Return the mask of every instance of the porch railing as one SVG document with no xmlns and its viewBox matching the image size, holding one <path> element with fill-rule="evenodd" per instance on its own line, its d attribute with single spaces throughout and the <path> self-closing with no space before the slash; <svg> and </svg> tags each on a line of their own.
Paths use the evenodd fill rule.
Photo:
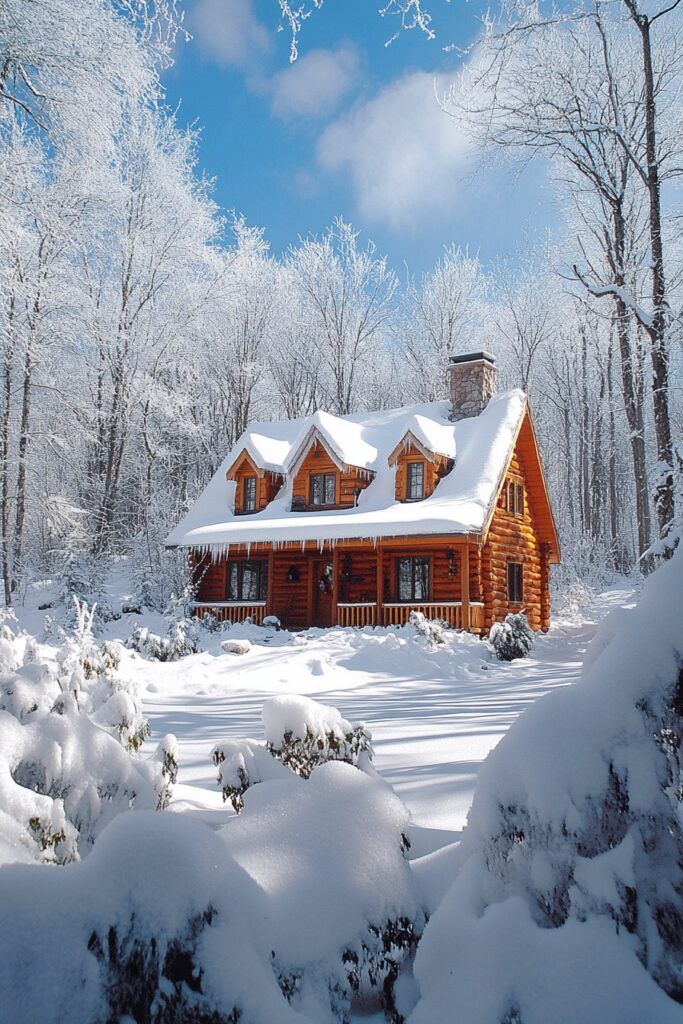
<svg viewBox="0 0 683 1024">
<path fill-rule="evenodd" d="M 207 614 L 211 614 L 221 622 L 227 621 L 235 623 L 244 622 L 248 617 L 255 625 L 261 625 L 266 614 L 266 601 L 253 601 L 249 602 L 233 601 L 225 601 L 223 602 L 194 602 L 193 606 L 196 617 L 202 617 Z"/>
<path fill-rule="evenodd" d="M 337 622 L 339 626 L 360 628 L 365 626 L 376 625 L 376 614 L 377 608 L 375 602 L 361 602 L 355 603 L 343 602 L 339 602 L 337 606 Z"/>
<path fill-rule="evenodd" d="M 436 619 L 448 622 L 451 627 L 457 629 L 462 628 L 462 602 L 421 602 L 408 604 L 401 602 L 385 602 L 380 611 L 380 624 L 386 626 L 402 626 L 408 622 L 412 611 L 422 612 L 428 619 Z M 337 607 L 337 622 L 339 626 L 359 628 L 370 625 L 377 625 L 377 607 L 375 602 L 340 602 Z M 470 630 L 481 631 L 484 627 L 484 607 L 482 602 L 470 602 Z"/>
</svg>

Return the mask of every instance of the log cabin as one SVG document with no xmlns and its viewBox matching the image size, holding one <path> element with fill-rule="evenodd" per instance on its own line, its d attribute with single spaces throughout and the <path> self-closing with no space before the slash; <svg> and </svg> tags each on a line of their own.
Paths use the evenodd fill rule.
<svg viewBox="0 0 683 1024">
<path fill-rule="evenodd" d="M 527 397 L 520 389 L 497 394 L 495 360 L 489 353 L 479 352 L 452 358 L 447 369 L 448 399 L 409 407 L 340 417 L 321 411 L 303 419 L 251 423 L 206 488 L 167 540 L 167 546 L 187 549 L 195 586 L 197 615 L 212 614 L 221 620 L 261 622 L 275 615 L 286 628 L 398 626 L 407 622 L 413 610 L 481 635 L 509 612 L 524 611 L 533 630 L 546 630 L 550 623 L 549 571 L 560 558 L 559 544 Z"/>
</svg>

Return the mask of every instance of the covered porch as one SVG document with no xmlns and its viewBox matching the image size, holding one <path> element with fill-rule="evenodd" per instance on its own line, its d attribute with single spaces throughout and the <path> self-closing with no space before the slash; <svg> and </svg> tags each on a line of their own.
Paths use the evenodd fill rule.
<svg viewBox="0 0 683 1024">
<path fill-rule="evenodd" d="M 294 545 L 232 553 L 207 565 L 206 560 L 197 564 L 198 589 L 195 612 L 198 616 L 212 614 L 221 621 L 241 622 L 247 618 L 260 625 L 268 615 L 275 615 L 286 628 L 297 630 L 315 626 L 323 628 L 337 625 L 345 627 L 400 626 L 407 623 L 413 611 L 448 623 L 451 627 L 479 633 L 486 627 L 482 588 L 480 547 L 474 538 L 434 538 L 416 537 L 329 545 L 305 547 Z"/>
</svg>

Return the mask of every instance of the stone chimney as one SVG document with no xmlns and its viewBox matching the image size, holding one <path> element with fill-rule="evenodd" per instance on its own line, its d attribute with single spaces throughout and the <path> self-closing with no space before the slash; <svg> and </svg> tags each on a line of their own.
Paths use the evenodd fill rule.
<svg viewBox="0 0 683 1024">
<path fill-rule="evenodd" d="M 497 375 L 494 356 L 484 351 L 451 357 L 447 368 L 451 409 L 450 419 L 454 421 L 479 415 L 487 405 L 490 398 L 495 394 L 497 385 L 496 381 Z"/>
</svg>

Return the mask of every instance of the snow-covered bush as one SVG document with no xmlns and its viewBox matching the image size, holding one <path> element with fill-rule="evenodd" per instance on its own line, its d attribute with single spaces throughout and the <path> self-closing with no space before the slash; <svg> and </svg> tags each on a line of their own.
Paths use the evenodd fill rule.
<svg viewBox="0 0 683 1024">
<path fill-rule="evenodd" d="M 176 661 L 198 651 L 198 633 L 196 624 L 193 619 L 182 619 L 170 621 L 167 637 L 162 637 L 144 626 L 137 625 L 126 642 L 126 646 L 147 658 L 164 662 Z"/>
<path fill-rule="evenodd" d="M 530 627 L 526 617 L 523 613 L 507 614 L 504 621 L 494 623 L 490 629 L 489 640 L 492 649 L 498 660 L 507 661 L 525 657 L 529 654 L 534 640 L 534 634 Z"/>
<path fill-rule="evenodd" d="M 348 1022 L 352 997 L 376 991 L 394 1022 L 402 1019 L 395 1005 L 394 980 L 412 954 L 424 924 L 424 910 L 399 840 L 407 824 L 407 810 L 383 783 L 343 764 L 326 764 L 306 783 L 294 776 L 257 787 L 248 794 L 244 812 L 218 832 L 184 815 L 123 814 L 102 834 L 88 859 L 66 871 L 49 871 L 33 865 L 9 865 L 0 872 L 0 984 L 3 1024 L 64 1024 L 68 1021 L 134 1020 L 148 1024 L 276 1024 L 328 1024 Z M 286 793 L 287 813 L 281 811 Z"/>
<path fill-rule="evenodd" d="M 4 660 L 0 684 L 0 817 L 3 835 L 11 834 L 15 846 L 31 852 L 36 858 L 64 863 L 85 854 L 108 822 L 116 815 L 131 808 L 162 808 L 168 803 L 177 765 L 173 737 L 167 737 L 149 759 L 134 755 L 150 731 L 134 689 L 111 668 L 117 660 L 109 644 L 97 660 L 96 646 L 89 635 L 70 639 L 57 652 L 53 661 L 43 657 L 35 644 L 18 639 L 2 642 L 15 648 L 15 657 Z M 22 645 L 24 665 L 19 664 Z"/>
<path fill-rule="evenodd" d="M 253 740 L 227 740 L 215 745 L 211 753 L 213 763 L 219 768 L 218 781 L 225 801 L 230 801 L 238 814 L 243 806 L 245 793 L 254 784 L 271 780 L 291 778 L 292 774 L 308 779 L 315 768 L 330 761 L 342 761 L 366 771 L 370 770 L 373 756 L 370 733 L 362 724 L 354 725 L 345 720 L 337 709 L 316 702 L 309 698 L 295 695 L 281 695 L 265 701 L 262 710 L 266 744 Z"/>
<path fill-rule="evenodd" d="M 337 709 L 319 703 L 309 698 L 295 695 L 281 695 L 265 701 L 262 710 L 267 748 L 272 755 L 303 778 L 308 778 L 316 767 L 329 761 L 338 760 L 365 769 L 372 762 L 373 754 L 371 734 L 363 724 L 353 725 L 343 718 Z"/>
<path fill-rule="evenodd" d="M 457 876 L 449 893 L 432 917 L 416 959 L 416 974 L 423 996 L 410 1024 L 456 1019 L 478 1024 L 517 1018 L 528 1024 L 655 1020 L 660 1024 L 683 1020 L 683 803 L 683 550 L 679 550 L 647 580 L 637 608 L 617 610 L 604 620 L 588 653 L 580 683 L 556 691 L 532 705 L 513 725 L 481 768 L 468 824 L 457 854 Z"/>
<path fill-rule="evenodd" d="M 222 792 L 224 802 L 229 800 L 237 814 L 242 810 L 244 803 L 243 797 L 249 787 L 258 783 L 288 776 L 291 772 L 280 761 L 276 760 L 262 743 L 248 740 L 227 740 L 215 745 L 212 751 L 212 762 L 219 768 L 217 780 Z"/>
<path fill-rule="evenodd" d="M 417 635 L 425 638 L 432 646 L 438 646 L 445 643 L 444 629 L 448 628 L 448 624 L 437 620 L 433 620 L 429 619 L 421 612 L 413 610 L 410 614 L 409 622 L 415 629 Z"/>
</svg>

